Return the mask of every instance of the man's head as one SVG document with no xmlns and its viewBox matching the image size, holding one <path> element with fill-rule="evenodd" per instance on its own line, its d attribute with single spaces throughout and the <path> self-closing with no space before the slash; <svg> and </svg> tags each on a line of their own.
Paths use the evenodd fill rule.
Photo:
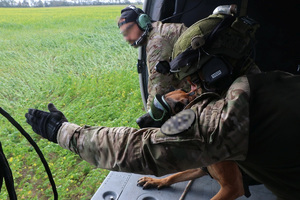
<svg viewBox="0 0 300 200">
<path fill-rule="evenodd" d="M 131 5 L 130 5 L 125 8 L 121 10 L 121 15 L 118 24 L 120 31 L 126 41 L 135 47 L 140 45 L 143 41 L 141 40 L 144 40 L 143 33 L 147 33 L 151 27 L 151 21 L 150 17 L 146 14 L 145 15 L 144 11 Z M 137 42 L 140 38 L 141 41 Z"/>
</svg>

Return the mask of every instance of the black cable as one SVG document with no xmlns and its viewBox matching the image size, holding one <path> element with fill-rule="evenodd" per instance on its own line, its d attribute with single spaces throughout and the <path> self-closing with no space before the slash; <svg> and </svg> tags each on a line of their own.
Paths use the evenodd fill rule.
<svg viewBox="0 0 300 200">
<path fill-rule="evenodd" d="M 0 176 L 1 181 L 0 185 L 0 189 L 1 191 L 3 181 L 3 177 L 4 178 L 7 190 L 9 194 L 10 200 L 17 200 L 17 196 L 14 187 L 14 182 L 12 172 L 9 165 L 7 160 L 4 154 L 1 143 L 0 141 L 0 166 L 1 166 L 0 170 L 1 178 Z"/>
<path fill-rule="evenodd" d="M 176 14 L 161 20 L 159 21 L 164 22 L 165 21 L 173 18 L 184 14 L 185 13 L 189 12 L 194 9 L 198 7 L 202 2 L 204 0 L 200 1 L 199 2 L 196 6 L 195 6 L 191 8 L 190 9 Z M 177 1 L 176 2 L 177 4 Z M 175 11 L 176 13 L 176 10 Z"/>
<path fill-rule="evenodd" d="M 58 195 L 53 177 L 52 176 L 50 169 L 47 162 L 44 157 L 41 151 L 37 145 L 26 131 L 22 128 L 20 124 L 13 119 L 5 110 L 0 107 L 0 112 L 3 116 L 7 118 L 9 122 L 17 128 L 20 132 L 29 142 L 32 145 L 39 156 L 41 160 L 48 175 L 48 177 L 52 187 L 54 195 L 54 199 L 56 200 L 58 199 Z"/>
</svg>

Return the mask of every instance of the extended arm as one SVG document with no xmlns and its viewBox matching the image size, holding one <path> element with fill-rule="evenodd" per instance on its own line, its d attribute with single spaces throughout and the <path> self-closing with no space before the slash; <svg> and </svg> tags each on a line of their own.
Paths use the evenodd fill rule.
<svg viewBox="0 0 300 200">
<path fill-rule="evenodd" d="M 159 176 L 192 168 L 204 167 L 216 162 L 224 160 L 241 160 L 245 159 L 248 148 L 248 127 L 249 123 L 248 114 L 248 83 L 246 77 L 236 80 L 229 90 L 226 98 L 220 98 L 215 95 L 210 95 L 202 96 L 186 115 L 176 115 L 168 121 L 176 127 L 184 119 L 189 118 L 194 120 L 189 121 L 190 125 L 174 135 L 172 134 L 163 133 L 162 129 L 156 128 L 138 129 L 127 127 L 106 127 L 80 126 L 64 121 L 58 130 L 57 136 L 57 141 L 59 145 L 76 153 L 83 159 L 98 167 L 116 171 L 131 172 L 145 174 L 153 174 Z M 32 115 L 26 120 L 40 122 L 40 116 L 37 116 L 33 113 L 40 113 L 31 110 Z M 40 126 L 47 125 L 47 121 L 44 123 L 33 123 L 33 130 L 39 134 Z M 51 118 L 47 112 L 43 112 L 47 119 Z M 42 137 L 48 138 L 47 131 Z M 58 129 L 54 126 L 53 131 Z M 60 117 L 56 119 L 60 122 Z"/>
</svg>

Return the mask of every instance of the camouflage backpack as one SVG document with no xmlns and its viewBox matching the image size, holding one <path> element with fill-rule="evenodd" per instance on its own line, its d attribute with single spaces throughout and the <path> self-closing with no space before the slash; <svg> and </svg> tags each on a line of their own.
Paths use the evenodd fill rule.
<svg viewBox="0 0 300 200">
<path fill-rule="evenodd" d="M 231 75 L 234 67 L 235 69 L 234 63 L 248 56 L 253 48 L 254 35 L 259 25 L 253 20 L 248 17 L 236 17 L 232 15 L 222 14 L 213 14 L 195 23 L 186 30 L 178 39 L 174 46 L 172 54 L 172 60 L 170 63 L 170 71 L 175 73 L 176 77 L 180 80 L 192 74 L 200 72 L 200 77 L 209 84 L 216 82 L 216 80 L 220 80 L 225 76 Z M 226 65 L 226 68 L 221 66 Z"/>
</svg>

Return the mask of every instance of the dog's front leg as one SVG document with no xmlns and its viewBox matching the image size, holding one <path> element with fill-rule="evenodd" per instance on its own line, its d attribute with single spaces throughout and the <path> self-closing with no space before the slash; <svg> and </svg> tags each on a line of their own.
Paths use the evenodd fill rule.
<svg viewBox="0 0 300 200">
<path fill-rule="evenodd" d="M 191 169 L 181 172 L 177 173 L 161 179 L 159 179 L 148 177 L 143 177 L 138 180 L 138 184 L 139 186 L 143 186 L 143 189 L 151 188 L 155 187 L 158 189 L 160 189 L 164 187 L 167 187 L 175 183 L 181 182 L 183 181 L 192 180 L 208 174 L 200 168 L 196 168 L 198 169 Z"/>
</svg>

